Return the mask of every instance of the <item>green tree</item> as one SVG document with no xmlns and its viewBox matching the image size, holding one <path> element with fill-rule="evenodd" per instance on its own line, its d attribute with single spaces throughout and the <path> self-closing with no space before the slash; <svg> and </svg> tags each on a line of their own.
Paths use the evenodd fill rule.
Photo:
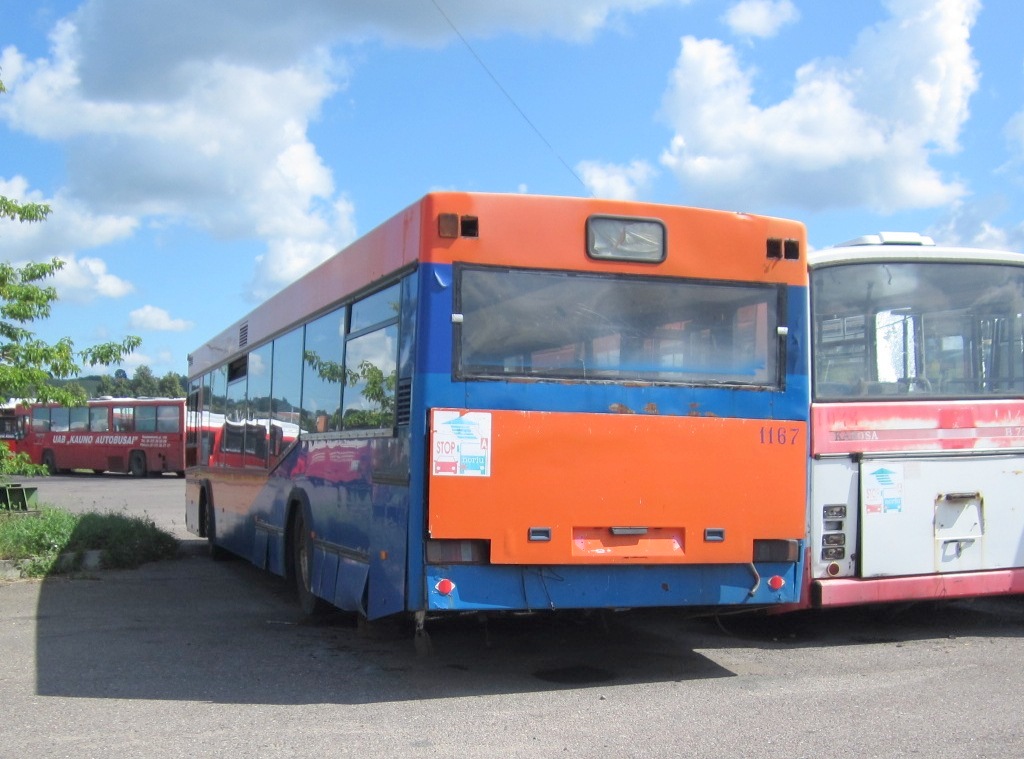
<svg viewBox="0 0 1024 759">
<path fill-rule="evenodd" d="M 131 397 L 133 393 L 130 382 L 126 377 L 122 377 L 107 375 L 101 375 L 96 390 L 96 397 L 109 396 L 121 398 Z"/>
<path fill-rule="evenodd" d="M 58 296 L 55 288 L 44 283 L 64 266 L 62 259 L 54 258 L 47 262 L 16 265 L 0 261 L 0 398 L 34 398 L 43 402 L 57 402 L 69 405 L 85 401 L 85 394 L 80 385 L 53 386 L 49 380 L 79 377 L 83 365 L 110 365 L 118 362 L 142 343 L 138 337 L 130 336 L 119 342 L 110 342 L 77 350 L 70 338 L 65 337 L 52 344 L 38 338 L 31 328 L 34 323 L 47 319 Z M 43 222 L 52 210 L 47 204 L 26 203 L 0 196 L 0 224 L 12 221 L 23 223 Z M 24 454 L 16 456 L 4 446 L 0 446 L 0 476 L 21 473 L 38 473 L 38 468 L 31 466 Z M 0 93 L 7 91 L 0 80 Z"/>
<path fill-rule="evenodd" d="M 140 365 L 135 371 L 131 381 L 131 385 L 134 397 L 154 397 L 159 395 L 159 384 L 151 369 L 145 365 Z"/>
<path fill-rule="evenodd" d="M 176 398 L 185 397 L 187 387 L 186 378 L 182 375 L 172 372 L 168 372 L 159 381 L 159 394 L 161 397 Z"/>
</svg>

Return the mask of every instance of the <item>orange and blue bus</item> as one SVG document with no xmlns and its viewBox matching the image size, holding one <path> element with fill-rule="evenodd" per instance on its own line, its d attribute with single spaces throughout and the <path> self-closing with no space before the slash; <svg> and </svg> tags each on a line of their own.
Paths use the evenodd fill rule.
<svg viewBox="0 0 1024 759">
<path fill-rule="evenodd" d="M 277 574 L 293 578 L 304 610 L 312 614 L 325 603 L 372 618 L 411 612 L 419 626 L 430 613 L 643 607 L 762 607 L 798 601 L 804 562 L 809 391 L 805 230 L 798 222 L 747 214 L 611 200 L 444 192 L 426 195 L 190 353 L 185 520 L 190 531 L 207 539 L 214 555 L 231 552 Z"/>
<path fill-rule="evenodd" d="M 813 385 L 808 576 L 803 605 L 821 607 L 1024 593 L 1024 375 L 1024 256 L 1016 253 L 947 247 L 912 232 L 865 236 L 810 255 Z"/>
<path fill-rule="evenodd" d="M 76 470 L 122 473 L 140 477 L 170 473 L 184 476 L 184 438 L 185 400 L 181 398 L 119 398 L 106 397 L 89 400 L 79 406 L 33 403 L 15 404 L 14 410 L 19 422 L 12 450 L 25 452 L 32 462 L 46 467 L 51 474 Z"/>
</svg>

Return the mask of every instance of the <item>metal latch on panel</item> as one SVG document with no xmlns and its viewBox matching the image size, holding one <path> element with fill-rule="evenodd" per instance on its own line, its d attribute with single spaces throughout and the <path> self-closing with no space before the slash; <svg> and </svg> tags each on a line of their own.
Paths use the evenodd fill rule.
<svg viewBox="0 0 1024 759">
<path fill-rule="evenodd" d="M 614 535 L 620 536 L 627 535 L 646 535 L 649 529 L 645 527 L 611 527 L 610 532 Z"/>
</svg>

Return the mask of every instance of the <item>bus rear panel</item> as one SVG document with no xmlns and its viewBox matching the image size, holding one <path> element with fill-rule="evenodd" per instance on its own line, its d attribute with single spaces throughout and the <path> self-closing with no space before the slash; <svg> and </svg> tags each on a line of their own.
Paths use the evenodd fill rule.
<svg viewBox="0 0 1024 759">
<path fill-rule="evenodd" d="M 1019 483 L 1024 466 L 1024 264 L 1017 254 L 939 247 L 926 238 L 905 237 L 894 243 L 872 238 L 818 253 L 812 261 L 812 310 L 815 399 L 812 410 L 809 591 L 806 602 L 820 607 L 1024 592 L 1024 511 Z"/>
</svg>

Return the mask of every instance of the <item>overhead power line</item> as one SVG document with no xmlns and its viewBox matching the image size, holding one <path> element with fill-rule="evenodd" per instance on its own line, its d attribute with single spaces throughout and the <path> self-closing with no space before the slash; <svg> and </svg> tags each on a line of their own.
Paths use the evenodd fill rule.
<svg viewBox="0 0 1024 759">
<path fill-rule="evenodd" d="M 433 5 L 494 84 L 527 124 L 547 147 L 562 165 L 580 184 L 590 195 L 587 186 L 571 166 L 566 162 L 555 148 L 507 90 L 446 13 L 436 0 L 431 0 Z"/>
</svg>

